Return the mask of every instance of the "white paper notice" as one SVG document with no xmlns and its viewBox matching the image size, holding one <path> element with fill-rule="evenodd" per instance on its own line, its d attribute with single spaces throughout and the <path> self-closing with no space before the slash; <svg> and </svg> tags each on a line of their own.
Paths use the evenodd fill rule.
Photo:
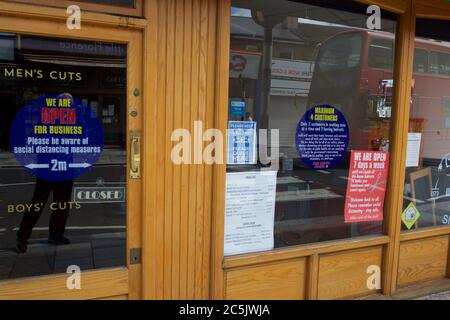
<svg viewBox="0 0 450 320">
<path fill-rule="evenodd" d="M 276 189 L 277 171 L 261 171 L 255 172 L 227 173 L 225 228 L 224 253 L 226 256 L 230 255 L 260 251 L 271 250 L 274 248 L 274 220 Z"/>
<path fill-rule="evenodd" d="M 406 167 L 418 167 L 419 165 L 420 154 L 421 138 L 422 134 L 420 133 L 408 133 L 407 155 L 406 160 Z"/>
</svg>

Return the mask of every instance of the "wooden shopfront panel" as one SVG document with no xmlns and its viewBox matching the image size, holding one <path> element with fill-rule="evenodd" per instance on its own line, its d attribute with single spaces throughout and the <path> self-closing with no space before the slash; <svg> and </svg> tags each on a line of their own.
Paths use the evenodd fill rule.
<svg viewBox="0 0 450 320">
<path fill-rule="evenodd" d="M 318 280 L 318 299 L 325 300 L 351 298 L 375 293 L 368 287 L 368 277 L 373 271 L 374 266 L 381 269 L 382 251 L 382 246 L 360 249 L 341 253 L 337 253 L 320 256 Z"/>
<path fill-rule="evenodd" d="M 295 300 L 302 300 L 306 298 L 306 286 L 307 260 L 305 257 L 297 260 L 264 264 L 254 267 L 248 267 L 231 270 L 226 273 L 226 299 L 241 299 L 248 300 L 271 299 L 276 300 L 280 299 Z"/>
<path fill-rule="evenodd" d="M 409 101 L 412 64 L 411 36 L 414 12 L 411 1 L 359 1 L 366 4 L 379 4 L 382 8 L 400 15 L 394 78 L 400 84 L 392 101 L 399 111 L 393 113 L 391 133 L 391 172 L 386 201 L 384 235 L 283 249 L 278 251 L 223 259 L 223 247 L 225 166 L 175 166 L 170 161 L 170 133 L 176 128 L 190 128 L 195 120 L 203 120 L 207 127 L 226 130 L 227 116 L 230 16 L 230 1 L 168 1 L 148 0 L 141 10 L 148 20 L 128 19 L 128 30 L 116 27 L 123 24 L 122 18 L 96 13 L 85 13 L 84 18 L 87 23 L 81 32 L 65 30 L 65 12 L 58 9 L 0 2 L 0 31 L 73 39 L 109 41 L 129 45 L 128 64 L 127 111 L 137 109 L 142 117 L 127 119 L 129 127 L 141 128 L 141 120 L 146 124 L 142 132 L 143 150 L 143 177 L 156 183 L 144 185 L 146 197 L 141 198 L 141 181 L 129 181 L 128 231 L 127 248 L 142 248 L 145 272 L 141 283 L 141 267 L 137 265 L 113 269 L 85 272 L 85 290 L 68 292 L 65 286 L 66 275 L 49 276 L 0 283 L 0 297 L 81 298 L 139 298 L 142 286 L 144 298 L 268 298 L 273 293 L 266 289 L 275 284 L 290 299 L 345 298 L 368 294 L 361 286 L 364 265 L 368 263 L 382 264 L 383 292 L 388 295 L 395 291 L 397 284 L 409 284 L 415 281 L 443 277 L 446 263 L 443 258 L 448 241 L 444 232 L 433 238 L 426 234 L 420 234 L 429 239 L 416 246 L 416 237 L 400 236 L 400 218 L 403 177 L 409 117 L 404 118 Z M 448 17 L 444 3 L 433 7 L 430 2 L 415 1 L 415 9 L 421 17 L 438 18 Z M 341 268 L 351 286 L 337 280 L 334 275 L 334 266 Z M 431 273 L 422 271 L 430 247 L 433 253 Z M 285 282 L 280 270 L 288 274 L 289 283 Z M 23 11 L 36 18 L 23 19 Z M 135 88 L 143 88 L 139 96 L 134 96 Z M 261 289 L 264 295 L 250 289 L 254 286 Z M 354 275 L 346 271 L 352 268 L 359 270 Z M 143 104 L 148 112 L 141 113 Z M 31 289 L 37 290 L 34 296 L 30 294 Z M 145 207 L 141 211 L 141 200 Z M 332 289 L 329 285 L 336 280 Z"/>
<path fill-rule="evenodd" d="M 146 139 L 150 142 L 144 151 L 148 160 L 143 174 L 153 182 L 144 186 L 144 206 L 146 221 L 143 225 L 143 270 L 143 297 L 147 299 L 211 299 L 210 292 L 216 288 L 211 278 L 211 255 L 215 253 L 217 243 L 211 243 L 213 221 L 224 214 L 220 211 L 223 186 L 221 178 L 223 165 L 210 165 L 203 163 L 194 163 L 194 151 L 191 155 L 191 164 L 175 165 L 171 158 L 172 149 L 177 142 L 170 141 L 175 129 L 186 129 L 190 132 L 193 146 L 195 133 L 199 138 L 207 129 L 223 127 L 222 106 L 226 100 L 221 91 L 226 89 L 228 58 L 228 47 L 225 41 L 230 34 L 226 33 L 228 1 L 194 0 L 190 1 L 166 0 L 145 0 L 145 13 L 148 23 L 146 35 L 146 65 L 145 78 L 148 97 L 145 104 L 152 112 L 147 113 L 145 121 L 152 124 L 146 132 Z M 202 122 L 202 132 L 195 132 L 194 121 Z"/>
<path fill-rule="evenodd" d="M 400 246 L 398 281 L 398 286 L 403 286 L 423 281 L 438 279 L 442 279 L 447 276 L 447 272 L 449 245 L 449 238 L 446 234 L 445 236 L 407 241 L 403 241 Z"/>
</svg>

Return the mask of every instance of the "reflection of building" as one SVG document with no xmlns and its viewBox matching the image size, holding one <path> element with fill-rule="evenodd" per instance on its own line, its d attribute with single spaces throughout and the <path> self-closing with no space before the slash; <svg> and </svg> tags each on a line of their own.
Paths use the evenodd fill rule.
<svg viewBox="0 0 450 320">
<path fill-rule="evenodd" d="M 5 35 L 0 38 L 3 47 L 0 56 L 0 98 L 3 105 L 9 105 L 9 115 L 1 115 L 0 122 L 4 128 L 8 127 L 14 113 L 28 102 L 44 94 L 59 94 L 63 92 L 67 92 L 91 109 L 91 113 L 102 121 L 104 127 L 105 145 L 110 146 L 118 146 L 123 147 L 125 143 L 126 128 L 124 124 L 126 100 L 125 92 L 126 84 L 126 46 L 99 42 L 92 43 L 80 41 L 60 40 L 17 35 Z M 5 132 L 0 138 L 0 147 L 8 147 L 9 133 Z"/>
<path fill-rule="evenodd" d="M 297 157 L 294 143 L 295 139 L 295 129 L 299 120 L 306 110 L 310 85 L 314 68 L 314 63 L 320 43 L 335 34 L 351 28 L 336 24 L 316 22 L 302 18 L 288 17 L 284 22 L 274 27 L 273 32 L 273 52 L 270 103 L 268 108 L 269 118 L 269 129 L 280 129 L 280 152 L 293 159 Z M 259 96 L 262 92 L 260 78 L 263 49 L 264 29 L 255 22 L 248 11 L 243 10 L 236 16 L 232 16 L 231 21 L 230 97 L 247 99 L 247 109 L 257 120 L 261 112 Z M 240 66 L 242 70 L 237 69 Z"/>
</svg>

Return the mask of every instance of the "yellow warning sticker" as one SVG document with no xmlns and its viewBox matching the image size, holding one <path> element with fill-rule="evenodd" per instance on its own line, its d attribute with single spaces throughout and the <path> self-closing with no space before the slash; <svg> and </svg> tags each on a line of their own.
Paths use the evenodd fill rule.
<svg viewBox="0 0 450 320">
<path fill-rule="evenodd" d="M 402 213 L 402 220 L 408 230 L 411 229 L 420 217 L 421 215 L 417 208 L 416 207 L 413 202 L 411 202 Z"/>
</svg>

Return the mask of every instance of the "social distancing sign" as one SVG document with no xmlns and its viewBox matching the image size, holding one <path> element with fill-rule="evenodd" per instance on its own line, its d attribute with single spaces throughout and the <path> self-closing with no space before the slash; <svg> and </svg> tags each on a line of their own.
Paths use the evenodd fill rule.
<svg viewBox="0 0 450 320">
<path fill-rule="evenodd" d="M 87 171 L 98 161 L 103 149 L 103 127 L 98 117 L 92 114 L 90 108 L 68 94 L 64 93 L 57 96 L 44 96 L 30 102 L 19 111 L 14 120 L 10 132 L 11 149 L 17 161 L 32 174 L 40 179 L 50 181 L 68 181 L 73 180 Z"/>
</svg>

